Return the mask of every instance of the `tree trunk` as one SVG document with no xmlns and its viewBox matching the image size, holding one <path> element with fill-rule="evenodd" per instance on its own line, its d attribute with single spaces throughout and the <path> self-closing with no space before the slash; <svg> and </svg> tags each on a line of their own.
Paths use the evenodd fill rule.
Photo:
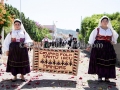
<svg viewBox="0 0 120 90">
<path fill-rule="evenodd" d="M 2 36 L 1 40 L 2 45 L 4 41 L 4 28 L 2 28 L 0 34 L 1 32 L 1 38 Z"/>
</svg>

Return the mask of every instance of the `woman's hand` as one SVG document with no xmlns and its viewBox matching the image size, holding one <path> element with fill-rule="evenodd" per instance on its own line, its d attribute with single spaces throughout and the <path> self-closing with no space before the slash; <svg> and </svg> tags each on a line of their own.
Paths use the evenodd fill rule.
<svg viewBox="0 0 120 90">
<path fill-rule="evenodd" d="M 86 51 L 90 51 L 91 49 L 92 48 L 88 47 L 87 46 Z"/>
<path fill-rule="evenodd" d="M 115 44 L 115 42 L 113 41 L 111 41 L 111 44 Z"/>
<path fill-rule="evenodd" d="M 8 56 L 9 55 L 9 51 L 6 51 L 6 55 Z"/>
<path fill-rule="evenodd" d="M 27 44 L 24 44 L 24 47 L 28 47 Z"/>
</svg>

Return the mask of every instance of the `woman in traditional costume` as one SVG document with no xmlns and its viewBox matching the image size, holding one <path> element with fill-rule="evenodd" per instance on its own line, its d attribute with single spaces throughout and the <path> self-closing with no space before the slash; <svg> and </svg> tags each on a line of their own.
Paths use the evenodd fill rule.
<svg viewBox="0 0 120 90">
<path fill-rule="evenodd" d="M 116 60 L 116 54 L 114 49 L 113 44 L 116 44 L 117 42 L 118 36 L 119 36 L 115 30 L 113 29 L 110 21 L 108 17 L 107 16 L 103 16 L 100 20 L 98 27 L 92 31 L 92 33 L 90 35 L 88 43 L 89 43 L 91 47 L 92 46 L 91 52 L 89 65 L 88 74 L 97 74 L 98 76 L 98 81 L 102 81 L 102 78 L 105 78 L 105 81 L 110 82 L 109 78 L 116 78 L 116 72 L 115 68 Z M 90 50 L 89 47 L 88 49 Z"/>
<path fill-rule="evenodd" d="M 3 44 L 3 51 L 7 53 L 6 54 L 8 57 L 6 72 L 11 72 L 11 73 L 14 77 L 13 81 L 12 79 L 13 82 L 17 80 L 17 74 L 21 74 L 21 80 L 24 81 L 25 81 L 24 75 L 25 75 L 30 72 L 30 65 L 29 58 L 28 54 L 27 45 L 29 42 L 33 42 L 32 41 L 30 37 L 27 32 L 26 32 L 22 23 L 19 19 L 15 19 L 13 26 L 12 31 L 7 35 Z"/>
</svg>

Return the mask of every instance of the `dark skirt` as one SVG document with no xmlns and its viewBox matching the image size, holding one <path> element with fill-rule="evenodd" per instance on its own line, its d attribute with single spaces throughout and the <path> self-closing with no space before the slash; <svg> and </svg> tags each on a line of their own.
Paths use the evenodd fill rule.
<svg viewBox="0 0 120 90">
<path fill-rule="evenodd" d="M 2 48 L 0 46 L 0 54 L 2 54 Z"/>
<path fill-rule="evenodd" d="M 30 72 L 30 67 L 29 60 L 28 51 L 26 47 L 22 48 L 20 47 L 20 43 L 18 42 L 12 42 L 9 47 L 9 54 L 7 64 L 6 72 L 11 72 L 12 74 L 12 75 L 16 76 L 18 74 L 23 74 L 24 75 Z"/>
<path fill-rule="evenodd" d="M 101 77 L 110 78 L 116 78 L 116 72 L 115 68 L 116 60 L 116 54 L 113 46 L 110 42 L 103 40 L 96 40 L 94 43 L 93 47 L 92 47 L 90 59 L 89 65 L 88 74 L 96 74 L 100 77 L 103 78 Z"/>
</svg>

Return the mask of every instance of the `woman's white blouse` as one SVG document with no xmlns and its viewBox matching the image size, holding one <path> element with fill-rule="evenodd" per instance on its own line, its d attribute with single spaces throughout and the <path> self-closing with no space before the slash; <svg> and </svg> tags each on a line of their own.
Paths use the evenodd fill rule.
<svg viewBox="0 0 120 90">
<path fill-rule="evenodd" d="M 10 35 L 10 32 L 6 37 L 2 46 L 3 46 L 3 50 L 4 52 L 9 51 L 9 46 L 11 42 L 11 38 L 16 38 L 18 40 L 21 38 L 25 38 L 24 44 L 25 43 L 33 42 L 27 32 L 25 32 L 22 30 L 13 30 Z"/>
<path fill-rule="evenodd" d="M 88 43 L 92 45 L 93 44 L 95 43 L 93 42 L 97 39 L 95 39 L 97 34 L 97 28 L 93 30 L 90 35 Z M 106 30 L 105 30 L 100 27 L 99 28 L 99 34 L 105 36 L 112 36 L 112 33 L 112 32 L 109 28 Z M 114 39 L 113 40 L 113 36 L 112 38 L 112 40 L 116 45 L 117 41 Z"/>
</svg>

